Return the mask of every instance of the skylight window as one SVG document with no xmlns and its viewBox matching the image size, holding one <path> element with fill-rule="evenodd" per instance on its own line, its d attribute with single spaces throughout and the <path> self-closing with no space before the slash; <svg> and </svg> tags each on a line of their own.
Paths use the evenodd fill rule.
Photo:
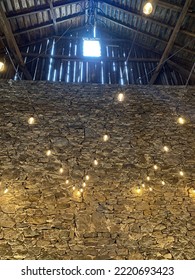
<svg viewBox="0 0 195 280">
<path fill-rule="evenodd" d="M 100 41 L 97 39 L 83 39 L 83 56 L 90 57 L 100 57 L 101 55 L 101 48 Z"/>
</svg>

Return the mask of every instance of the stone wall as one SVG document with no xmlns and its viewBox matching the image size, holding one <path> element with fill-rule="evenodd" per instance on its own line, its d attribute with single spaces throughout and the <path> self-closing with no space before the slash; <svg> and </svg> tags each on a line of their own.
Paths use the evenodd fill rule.
<svg viewBox="0 0 195 280">
<path fill-rule="evenodd" d="M 0 177 L 1 182 L 0 197 L 0 259 L 195 259 L 195 254 L 195 128 L 195 87 L 189 87 L 131 86 L 127 87 L 87 85 L 67 85 L 59 83 L 0 81 Z M 126 95 L 123 102 L 118 101 L 117 96 L 120 91 Z M 178 123 L 178 116 L 182 116 L 186 119 L 183 125 Z M 35 124 L 28 124 L 28 118 L 35 117 Z M 103 141 L 103 135 L 109 135 L 108 141 Z M 47 150 L 51 150 L 51 155 L 47 155 Z M 96 158 L 98 165 L 93 165 Z M 84 177 L 89 174 L 89 181 Z M 157 165 L 156 171 L 153 165 Z M 82 186 L 85 181 L 86 186 Z"/>
</svg>

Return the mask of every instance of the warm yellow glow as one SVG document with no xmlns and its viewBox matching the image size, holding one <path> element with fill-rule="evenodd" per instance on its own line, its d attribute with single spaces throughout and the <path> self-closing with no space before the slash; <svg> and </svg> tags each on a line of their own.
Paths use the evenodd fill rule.
<svg viewBox="0 0 195 280">
<path fill-rule="evenodd" d="M 86 187 L 86 183 L 84 181 L 82 185 L 84 187 Z"/>
<path fill-rule="evenodd" d="M 184 172 L 182 171 L 180 171 L 179 174 L 180 176 L 184 176 Z"/>
<path fill-rule="evenodd" d="M 73 186 L 72 190 L 73 188 L 73 191 L 75 191 L 75 187 Z"/>
<path fill-rule="evenodd" d="M 89 175 L 87 175 L 85 176 L 86 180 L 89 180 Z"/>
<path fill-rule="evenodd" d="M 142 185 L 143 189 L 145 186 L 144 182 Z"/>
<path fill-rule="evenodd" d="M 8 188 L 6 187 L 4 191 L 4 195 L 5 194 L 8 192 Z"/>
<path fill-rule="evenodd" d="M 117 98 L 119 102 L 125 101 L 124 100 L 124 94 L 123 93 L 119 93 Z"/>
<path fill-rule="evenodd" d="M 64 169 L 62 168 L 61 169 L 60 167 L 59 172 L 61 175 L 64 171 Z"/>
<path fill-rule="evenodd" d="M 52 153 L 51 150 L 47 150 L 46 153 L 47 156 L 51 156 Z"/>
<path fill-rule="evenodd" d="M 152 187 L 149 187 L 149 191 L 152 191 L 153 190 Z"/>
<path fill-rule="evenodd" d="M 35 118 L 34 117 L 30 117 L 28 120 L 28 122 L 30 125 L 35 124 Z"/>
<path fill-rule="evenodd" d="M 159 168 L 157 167 L 159 166 L 155 165 L 152 167 L 156 170 Z"/>
<path fill-rule="evenodd" d="M 148 175 L 146 179 L 148 180 L 146 181 L 150 181 L 150 177 Z"/>
<path fill-rule="evenodd" d="M 5 64 L 1 61 L 0 62 L 0 72 L 3 72 L 5 68 Z"/>
<path fill-rule="evenodd" d="M 139 186 L 136 191 L 139 195 L 141 191 L 141 190 Z"/>
<path fill-rule="evenodd" d="M 80 196 L 81 194 L 81 192 L 79 191 L 77 191 L 77 195 Z"/>
<path fill-rule="evenodd" d="M 109 140 L 109 137 L 106 133 L 103 137 L 103 141 L 105 142 Z"/>
<path fill-rule="evenodd" d="M 183 124 L 185 123 L 185 119 L 183 117 L 179 117 L 178 119 L 178 123 L 182 125 Z"/>
<path fill-rule="evenodd" d="M 166 153 L 167 152 L 169 151 L 169 148 L 166 146 L 164 146 L 163 149 Z"/>
<path fill-rule="evenodd" d="M 97 166 L 98 164 L 98 162 L 95 158 L 94 163 L 94 165 Z"/>
<path fill-rule="evenodd" d="M 81 187 L 80 192 L 83 193 L 83 188 L 82 189 Z"/>
<path fill-rule="evenodd" d="M 165 181 L 162 180 L 161 183 L 163 185 L 165 185 Z"/>
<path fill-rule="evenodd" d="M 69 184 L 69 180 L 67 179 L 65 183 L 68 184 Z"/>
<path fill-rule="evenodd" d="M 149 2 L 147 2 L 143 7 L 143 13 L 146 15 L 148 15 L 152 13 L 153 9 L 153 5 Z"/>
</svg>

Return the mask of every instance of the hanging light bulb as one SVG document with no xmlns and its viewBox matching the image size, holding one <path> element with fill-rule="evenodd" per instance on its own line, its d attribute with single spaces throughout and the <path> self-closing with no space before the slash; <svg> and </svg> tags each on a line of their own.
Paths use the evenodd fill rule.
<svg viewBox="0 0 195 280">
<path fill-rule="evenodd" d="M 81 194 L 81 192 L 79 191 L 77 191 L 77 195 L 80 196 Z"/>
<path fill-rule="evenodd" d="M 148 176 L 146 177 L 147 181 L 150 181 L 150 177 Z"/>
<path fill-rule="evenodd" d="M 74 185 L 72 188 L 74 192 L 76 188 L 75 187 Z"/>
<path fill-rule="evenodd" d="M 83 182 L 82 185 L 84 187 L 86 187 L 86 182 Z"/>
<path fill-rule="evenodd" d="M 106 133 L 103 137 L 103 141 L 105 142 L 109 140 L 109 137 Z"/>
<path fill-rule="evenodd" d="M 7 185 L 4 190 L 4 194 L 8 193 L 9 190 Z"/>
<path fill-rule="evenodd" d="M 80 192 L 83 193 L 83 188 L 82 189 L 81 187 Z"/>
<path fill-rule="evenodd" d="M 137 191 L 138 195 L 141 191 L 140 187 L 137 187 L 136 193 Z"/>
<path fill-rule="evenodd" d="M 161 182 L 162 185 L 165 185 L 165 181 L 163 179 Z"/>
<path fill-rule="evenodd" d="M 64 182 L 67 184 L 69 184 L 69 180 L 68 179 Z"/>
<path fill-rule="evenodd" d="M 89 178 L 89 175 L 87 175 L 85 176 L 86 180 L 89 180 L 90 176 Z"/>
<path fill-rule="evenodd" d="M 163 149 L 165 152 L 168 152 L 169 150 L 168 146 L 164 146 Z"/>
<path fill-rule="evenodd" d="M 185 119 L 183 117 L 179 117 L 178 119 L 178 123 L 182 125 L 185 123 Z"/>
<path fill-rule="evenodd" d="M 47 150 L 46 153 L 47 156 L 51 156 L 52 153 L 51 150 Z"/>
<path fill-rule="evenodd" d="M 30 117 L 28 120 L 28 123 L 31 125 L 35 124 L 35 118 L 34 117 Z"/>
<path fill-rule="evenodd" d="M 124 100 L 124 94 L 123 93 L 119 93 L 117 98 L 119 102 L 123 102 Z"/>
<path fill-rule="evenodd" d="M 5 63 L 2 61 L 0 61 L 0 72 L 3 72 L 5 68 Z"/>
<path fill-rule="evenodd" d="M 145 184 L 143 183 L 142 182 L 142 187 L 145 188 Z"/>
<path fill-rule="evenodd" d="M 143 6 L 143 12 L 146 16 L 147 15 L 151 14 L 153 10 L 153 6 L 152 3 L 148 2 L 144 4 L 146 5 Z"/>
<path fill-rule="evenodd" d="M 149 191 L 152 191 L 153 190 L 152 187 L 149 187 Z"/>
</svg>

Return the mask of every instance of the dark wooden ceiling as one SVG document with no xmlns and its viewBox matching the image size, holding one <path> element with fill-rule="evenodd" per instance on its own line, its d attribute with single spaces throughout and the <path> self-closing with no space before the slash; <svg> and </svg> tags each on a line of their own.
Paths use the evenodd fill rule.
<svg viewBox="0 0 195 280">
<path fill-rule="evenodd" d="M 108 32 L 111 36 L 131 40 L 137 45 L 150 50 L 161 55 L 161 59 L 154 73 L 150 83 L 153 84 L 157 77 L 165 60 L 169 59 L 171 65 L 181 71 L 190 71 L 193 67 L 195 55 L 195 0 L 167 0 L 161 1 L 153 0 L 154 10 L 149 16 L 142 13 L 144 1 L 138 0 L 134 1 L 126 0 L 99 0 L 94 2 L 96 7 L 95 14 L 95 18 L 98 29 Z M 24 64 L 20 49 L 23 45 L 46 37 L 66 35 L 69 32 L 81 28 L 85 28 L 88 23 L 89 8 L 91 1 L 59 0 L 0 0 L 0 52 L 3 52 L 6 46 L 13 55 L 15 59 L 23 70 L 26 78 L 31 78 Z"/>
</svg>

